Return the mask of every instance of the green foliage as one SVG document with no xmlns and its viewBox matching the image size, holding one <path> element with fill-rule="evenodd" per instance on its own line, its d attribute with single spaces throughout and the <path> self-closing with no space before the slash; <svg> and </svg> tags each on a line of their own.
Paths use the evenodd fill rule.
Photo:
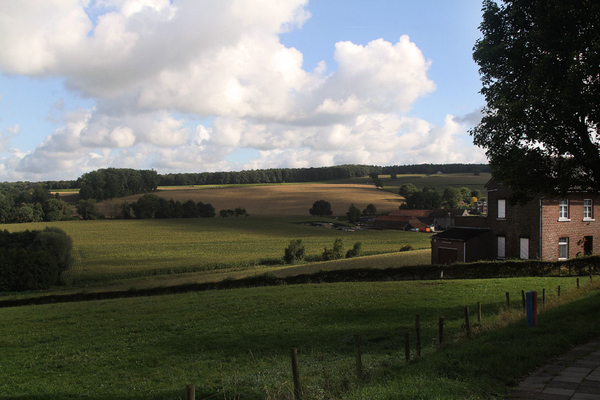
<svg viewBox="0 0 600 400">
<path fill-rule="evenodd" d="M 442 199 L 438 192 L 433 189 L 429 189 L 425 187 L 422 191 L 414 193 L 406 198 L 406 207 L 409 209 L 439 209 L 442 203 Z"/>
<path fill-rule="evenodd" d="M 150 219 L 155 217 L 156 210 L 158 211 L 160 203 L 159 198 L 156 194 L 147 193 L 142 196 L 135 202 L 130 205 L 137 219 Z"/>
<path fill-rule="evenodd" d="M 224 210 L 220 210 L 219 215 L 221 218 L 225 218 L 234 216 L 235 215 L 235 211 L 230 209 L 222 209 Z"/>
<path fill-rule="evenodd" d="M 54 198 L 46 199 L 42 205 L 44 216 L 43 221 L 60 221 L 69 220 L 72 214 L 70 206 L 62 200 Z"/>
<path fill-rule="evenodd" d="M 377 178 L 373 179 L 373 182 L 377 188 L 383 188 L 383 181 L 381 179 Z"/>
<path fill-rule="evenodd" d="M 283 259 L 285 263 L 290 264 L 296 263 L 302 261 L 305 256 L 305 246 L 302 242 L 302 239 L 294 239 L 296 240 L 291 240 L 289 244 L 286 248 L 284 252 L 284 257 Z"/>
<path fill-rule="evenodd" d="M 99 214 L 96 202 L 94 199 L 87 199 L 85 200 L 81 200 L 77 203 L 76 208 L 77 213 L 81 216 L 82 219 L 87 220 L 93 220 L 97 218 Z"/>
<path fill-rule="evenodd" d="M 471 190 L 467 187 L 461 187 L 460 189 L 461 199 L 464 203 L 469 204 L 472 196 L 471 195 Z"/>
<path fill-rule="evenodd" d="M 360 242 L 356 242 L 353 247 L 353 248 L 347 251 L 346 254 L 345 258 L 351 258 L 358 257 L 362 255 L 362 243 Z"/>
<path fill-rule="evenodd" d="M 236 217 L 245 216 L 247 214 L 246 209 L 241 207 L 238 207 L 234 209 L 234 213 Z"/>
<path fill-rule="evenodd" d="M 463 200 L 463 196 L 460 190 L 453 187 L 449 187 L 444 190 L 442 197 L 442 205 L 448 208 L 457 208 L 459 203 L 459 202 Z"/>
<path fill-rule="evenodd" d="M 370 215 L 374 215 L 377 213 L 377 209 L 375 205 L 371 203 L 370 205 L 369 203 L 365 209 L 363 209 L 362 214 L 366 216 Z"/>
<path fill-rule="evenodd" d="M 319 216 L 323 217 L 330 216 L 333 214 L 330 203 L 324 200 L 319 200 L 315 202 L 314 201 L 312 208 L 308 209 L 311 215 Z"/>
<path fill-rule="evenodd" d="M 481 196 L 481 191 L 477 189 L 471 191 L 471 197 L 474 197 L 478 199 L 479 200 Z"/>
<path fill-rule="evenodd" d="M 197 204 L 192 200 L 188 200 L 182 204 L 182 217 L 185 218 L 198 218 L 200 217 L 200 213 Z"/>
<path fill-rule="evenodd" d="M 200 215 L 201 218 L 212 218 L 216 216 L 215 209 L 210 202 L 208 203 L 198 202 L 197 205 Z"/>
<path fill-rule="evenodd" d="M 335 260 L 344 258 L 344 253 L 343 242 L 341 238 L 336 238 L 331 249 L 325 248 L 322 254 L 321 259 L 325 261 Z"/>
<path fill-rule="evenodd" d="M 404 197 L 406 198 L 415 193 L 419 191 L 418 190 L 417 187 L 413 184 L 412 183 L 408 183 L 401 186 L 399 190 L 399 194 Z"/>
<path fill-rule="evenodd" d="M 473 57 L 478 65 L 483 87 L 481 91 L 487 102 L 480 124 L 471 131 L 475 144 L 484 149 L 494 171 L 494 178 L 513 188 L 513 200 L 526 201 L 539 193 L 562 194 L 575 188 L 600 191 L 600 153 L 598 147 L 598 132 L 600 100 L 600 53 L 597 46 L 600 41 L 600 4 L 596 1 L 577 1 L 548 0 L 541 2 L 533 0 L 509 0 L 502 2 L 484 0 L 483 5 L 483 21 L 480 26 L 482 37 L 475 44 Z"/>
<path fill-rule="evenodd" d="M 359 209 L 352 203 L 349 208 L 347 213 L 346 214 L 350 223 L 356 223 L 359 219 L 361 215 L 361 213 Z"/>
<path fill-rule="evenodd" d="M 7 231 L 0 232 L 0 281 L 0 291 L 21 291 L 46 289 L 53 285 L 60 283 L 60 274 L 70 268 L 73 264 L 72 251 L 72 240 L 65 232 L 57 228 L 47 228 L 42 231 L 30 231 L 11 233 Z"/>
<path fill-rule="evenodd" d="M 150 192 L 156 190 L 158 182 L 158 176 L 156 171 L 152 170 L 143 170 L 123 169 L 109 168 L 107 169 L 101 169 L 84 174 L 79 178 L 77 182 L 80 188 L 79 194 L 81 199 L 95 199 L 99 201 L 109 199 L 128 196 L 140 193 Z"/>
</svg>

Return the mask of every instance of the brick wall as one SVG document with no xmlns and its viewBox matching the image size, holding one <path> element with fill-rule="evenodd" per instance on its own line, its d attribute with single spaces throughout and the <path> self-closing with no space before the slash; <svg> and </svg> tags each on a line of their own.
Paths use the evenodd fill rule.
<svg viewBox="0 0 600 400">
<path fill-rule="evenodd" d="M 571 258 L 584 253 L 584 237 L 589 236 L 593 237 L 593 254 L 600 254 L 600 196 L 595 196 L 579 193 L 574 193 L 565 197 L 569 202 L 569 221 L 559 221 L 559 198 L 543 198 L 542 223 L 543 240 L 542 247 L 542 258 L 546 260 L 557 260 L 559 256 L 559 238 L 568 238 L 568 257 Z M 583 199 L 593 199 L 593 217 L 596 221 L 583 221 L 584 212 Z"/>
</svg>

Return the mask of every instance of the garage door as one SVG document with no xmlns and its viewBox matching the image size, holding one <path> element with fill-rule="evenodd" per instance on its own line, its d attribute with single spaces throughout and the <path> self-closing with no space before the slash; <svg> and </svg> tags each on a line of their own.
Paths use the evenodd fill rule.
<svg viewBox="0 0 600 400">
<path fill-rule="evenodd" d="M 438 251 L 438 259 L 440 264 L 446 264 L 448 265 L 457 261 L 457 249 L 439 248 Z"/>
</svg>

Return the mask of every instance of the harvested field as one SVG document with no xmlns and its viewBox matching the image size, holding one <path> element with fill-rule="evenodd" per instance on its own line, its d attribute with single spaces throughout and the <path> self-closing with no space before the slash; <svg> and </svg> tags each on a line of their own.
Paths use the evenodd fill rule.
<svg viewBox="0 0 600 400">
<path fill-rule="evenodd" d="M 377 207 L 378 213 L 388 213 L 397 209 L 400 204 L 402 197 L 376 188 L 372 185 L 360 184 L 283 184 L 279 185 L 228 187 L 206 187 L 167 189 L 160 189 L 155 192 L 158 196 L 166 199 L 184 202 L 191 199 L 196 202 L 212 203 L 217 212 L 222 209 L 234 209 L 238 207 L 245 208 L 249 216 L 307 216 L 313 203 L 318 200 L 325 200 L 331 203 L 334 216 L 344 215 L 352 202 L 361 210 L 371 203 Z M 119 209 L 118 204 L 124 201 L 134 202 L 142 195 L 135 195 L 116 200 L 99 203 L 100 212 L 108 216 L 115 216 Z"/>
</svg>

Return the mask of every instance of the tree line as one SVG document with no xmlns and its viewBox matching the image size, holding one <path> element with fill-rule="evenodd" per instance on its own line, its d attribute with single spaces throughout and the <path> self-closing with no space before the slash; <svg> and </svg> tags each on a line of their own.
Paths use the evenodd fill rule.
<svg viewBox="0 0 600 400">
<path fill-rule="evenodd" d="M 160 186 L 214 185 L 221 184 L 243 184 L 266 183 L 303 182 L 309 182 L 329 180 L 344 179 L 367 176 L 373 172 L 377 173 L 381 173 L 381 167 L 376 166 L 356 165 L 343 165 L 339 166 L 312 168 L 287 168 L 256 170 L 251 170 L 235 172 L 214 172 L 192 173 L 183 173 L 160 175 L 158 177 Z"/>
<path fill-rule="evenodd" d="M 126 169 L 108 168 L 89 172 L 81 176 L 77 181 L 80 189 L 79 194 L 82 200 L 93 199 L 99 201 L 155 191 L 159 181 L 157 172 L 153 170 L 142 170 Z"/>
<path fill-rule="evenodd" d="M 14 183 L 0 183 L 0 223 L 18 223 L 67 220 L 71 218 L 71 210 L 70 206 L 56 196 L 52 196 L 49 191 L 43 185 L 29 182 L 16 182 Z"/>
<path fill-rule="evenodd" d="M 484 198 L 479 190 L 472 190 L 466 187 L 457 188 L 455 187 L 446 187 L 441 195 L 436 189 L 424 187 L 421 191 L 413 184 L 409 183 L 400 187 L 399 194 L 404 197 L 406 201 L 399 207 L 402 209 L 438 209 L 442 207 L 449 208 L 457 208 L 461 202 L 467 205 Z"/>
</svg>

